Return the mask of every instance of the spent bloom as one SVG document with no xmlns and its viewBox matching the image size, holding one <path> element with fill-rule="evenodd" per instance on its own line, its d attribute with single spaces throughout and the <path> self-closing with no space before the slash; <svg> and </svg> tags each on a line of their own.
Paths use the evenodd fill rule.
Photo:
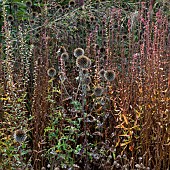
<svg viewBox="0 0 170 170">
<path fill-rule="evenodd" d="M 115 78 L 115 72 L 111 70 L 109 70 L 105 72 L 104 75 L 105 79 L 108 81 L 113 81 Z"/>
<path fill-rule="evenodd" d="M 25 131 L 24 131 L 21 129 L 17 130 L 14 132 L 14 139 L 18 142 L 20 143 L 25 141 L 26 137 L 26 135 Z"/>
<path fill-rule="evenodd" d="M 84 55 L 84 49 L 80 48 L 76 48 L 74 51 L 74 56 L 77 57 Z"/>
<path fill-rule="evenodd" d="M 47 71 L 48 76 L 53 77 L 56 75 L 56 70 L 53 68 L 49 68 Z"/>
<path fill-rule="evenodd" d="M 85 69 L 90 67 L 91 65 L 91 60 L 87 57 L 83 55 L 81 56 L 79 56 L 76 60 L 76 66 L 82 69 Z"/>
</svg>

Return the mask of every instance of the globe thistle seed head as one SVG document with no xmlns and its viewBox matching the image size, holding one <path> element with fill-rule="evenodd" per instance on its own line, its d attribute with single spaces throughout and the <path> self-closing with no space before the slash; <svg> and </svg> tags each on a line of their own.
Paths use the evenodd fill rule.
<svg viewBox="0 0 170 170">
<path fill-rule="evenodd" d="M 91 83 L 91 78 L 88 76 L 83 79 L 83 83 L 88 85 L 89 84 Z"/>
<path fill-rule="evenodd" d="M 84 55 L 84 49 L 80 48 L 76 48 L 74 51 L 74 56 L 77 57 Z"/>
<path fill-rule="evenodd" d="M 12 15 L 8 15 L 7 18 L 7 20 L 11 22 L 14 21 L 14 17 Z"/>
<path fill-rule="evenodd" d="M 100 87 L 95 87 L 94 90 L 94 94 L 96 97 L 100 97 L 103 93 L 103 89 Z"/>
<path fill-rule="evenodd" d="M 20 143 L 25 141 L 26 137 L 26 133 L 21 129 L 17 130 L 14 132 L 14 139 L 18 142 Z"/>
<path fill-rule="evenodd" d="M 49 68 L 47 71 L 48 76 L 51 77 L 55 77 L 56 73 L 56 69 L 52 68 Z"/>
<path fill-rule="evenodd" d="M 67 52 L 65 52 L 61 54 L 61 56 L 62 60 L 67 61 L 69 58 L 69 56 Z"/>
<path fill-rule="evenodd" d="M 100 78 L 104 78 L 105 70 L 103 69 L 102 68 L 99 72 L 99 74 Z"/>
<path fill-rule="evenodd" d="M 107 81 L 113 81 L 115 78 L 115 72 L 111 70 L 109 70 L 105 72 L 104 76 Z"/>
<path fill-rule="evenodd" d="M 69 6 L 73 7 L 74 5 L 75 7 L 75 0 L 70 0 L 69 2 Z"/>
<path fill-rule="evenodd" d="M 82 69 L 82 73 L 83 75 L 87 75 L 89 71 L 87 70 L 89 69 Z"/>
<path fill-rule="evenodd" d="M 90 67 L 91 65 L 91 60 L 87 57 L 83 55 L 78 57 L 77 56 L 76 63 L 77 67 L 79 67 L 81 69 L 86 69 Z"/>
<path fill-rule="evenodd" d="M 31 1 L 27 1 L 26 4 L 27 7 L 31 7 L 32 6 L 32 2 Z"/>
</svg>

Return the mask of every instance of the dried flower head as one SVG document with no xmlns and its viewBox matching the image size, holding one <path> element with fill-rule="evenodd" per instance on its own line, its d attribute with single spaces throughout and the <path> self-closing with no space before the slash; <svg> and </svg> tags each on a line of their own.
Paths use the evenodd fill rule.
<svg viewBox="0 0 170 170">
<path fill-rule="evenodd" d="M 94 92 L 94 94 L 96 97 L 100 97 L 103 93 L 103 89 L 102 88 L 98 86 L 99 87 L 95 87 Z"/>
<path fill-rule="evenodd" d="M 69 2 L 69 6 L 72 6 L 70 7 L 75 6 L 75 0 L 70 0 Z"/>
<path fill-rule="evenodd" d="M 91 60 L 87 57 L 83 55 L 81 56 L 80 56 L 76 59 L 76 63 L 77 67 L 81 68 L 82 69 L 86 69 L 90 67 L 91 65 Z"/>
<path fill-rule="evenodd" d="M 11 22 L 14 21 L 14 17 L 12 15 L 8 15 L 7 20 Z"/>
<path fill-rule="evenodd" d="M 91 78 L 88 76 L 83 79 L 83 83 L 88 85 L 89 84 L 91 83 Z"/>
<path fill-rule="evenodd" d="M 77 57 L 84 55 L 84 49 L 80 48 L 76 48 L 74 51 L 74 56 Z"/>
<path fill-rule="evenodd" d="M 32 2 L 31 1 L 27 1 L 26 4 L 27 7 L 31 7 L 32 6 Z"/>
<path fill-rule="evenodd" d="M 82 71 L 83 75 L 87 75 L 89 71 L 87 70 L 89 69 L 82 69 Z"/>
<path fill-rule="evenodd" d="M 56 75 L 56 69 L 52 68 L 49 68 L 47 71 L 48 76 L 53 77 Z"/>
<path fill-rule="evenodd" d="M 103 69 L 102 68 L 99 72 L 99 74 L 100 78 L 104 78 L 105 70 Z"/>
<path fill-rule="evenodd" d="M 113 81 L 115 78 L 115 72 L 111 70 L 109 70 L 105 72 L 104 76 L 107 81 Z"/>
<path fill-rule="evenodd" d="M 67 52 L 65 52 L 61 54 L 61 56 L 62 60 L 67 61 L 69 58 L 69 56 Z"/>
<path fill-rule="evenodd" d="M 46 170 L 46 168 L 44 167 L 42 167 L 41 170 Z"/>
<path fill-rule="evenodd" d="M 17 130 L 14 132 L 14 138 L 17 142 L 21 143 L 21 142 L 25 141 L 26 137 L 26 133 L 21 129 Z"/>
</svg>

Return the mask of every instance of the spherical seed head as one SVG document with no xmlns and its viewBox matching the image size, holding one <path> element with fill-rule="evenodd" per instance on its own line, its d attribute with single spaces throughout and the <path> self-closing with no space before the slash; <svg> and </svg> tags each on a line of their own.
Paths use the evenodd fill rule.
<svg viewBox="0 0 170 170">
<path fill-rule="evenodd" d="M 75 4 L 75 0 L 70 0 L 69 2 L 69 6 L 74 6 Z"/>
<path fill-rule="evenodd" d="M 100 97 L 103 93 L 103 89 L 100 87 L 96 87 L 94 90 L 94 94 L 96 97 Z"/>
<path fill-rule="evenodd" d="M 61 54 L 61 58 L 65 61 L 67 61 L 69 58 L 69 56 L 67 52 L 65 52 Z"/>
<path fill-rule="evenodd" d="M 89 84 L 91 83 L 91 78 L 88 76 L 83 79 L 83 83 L 88 85 Z"/>
<path fill-rule="evenodd" d="M 21 143 L 21 142 L 25 141 L 26 137 L 26 133 L 21 129 L 17 130 L 14 132 L 14 138 L 17 142 Z"/>
<path fill-rule="evenodd" d="M 91 65 L 91 60 L 87 57 L 83 55 L 81 56 L 80 56 L 76 59 L 76 63 L 77 67 L 81 68 L 82 69 L 86 69 L 90 67 Z"/>
<path fill-rule="evenodd" d="M 84 49 L 80 48 L 76 48 L 74 51 L 74 56 L 77 57 L 84 55 Z"/>
<path fill-rule="evenodd" d="M 31 1 L 27 1 L 26 4 L 27 7 L 31 7 L 32 6 L 32 2 Z"/>
<path fill-rule="evenodd" d="M 109 70 L 105 72 L 104 76 L 107 81 L 113 81 L 115 78 L 115 72 L 111 70 Z"/>
<path fill-rule="evenodd" d="M 88 69 L 82 69 L 82 71 L 83 75 L 89 74 L 87 73 L 89 72 Z"/>
<path fill-rule="evenodd" d="M 14 17 L 12 15 L 8 15 L 7 20 L 11 22 L 14 21 Z"/>
<path fill-rule="evenodd" d="M 54 77 L 56 74 L 56 70 L 53 68 L 49 68 L 47 71 L 48 76 L 50 77 Z"/>
<path fill-rule="evenodd" d="M 99 72 L 99 76 L 102 78 L 104 78 L 105 70 L 103 69 L 102 68 Z"/>
</svg>

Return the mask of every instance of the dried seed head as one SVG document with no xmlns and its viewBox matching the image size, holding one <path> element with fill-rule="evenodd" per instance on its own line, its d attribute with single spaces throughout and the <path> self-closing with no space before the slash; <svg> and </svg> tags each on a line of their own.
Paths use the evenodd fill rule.
<svg viewBox="0 0 170 170">
<path fill-rule="evenodd" d="M 65 52 L 61 54 L 61 58 L 65 61 L 67 61 L 69 58 L 69 56 L 67 52 Z"/>
<path fill-rule="evenodd" d="M 56 69 L 52 68 L 49 68 L 47 71 L 48 76 L 50 77 L 54 77 L 56 74 Z"/>
<path fill-rule="evenodd" d="M 87 73 L 89 72 L 88 69 L 82 69 L 82 71 L 83 75 L 89 74 Z"/>
<path fill-rule="evenodd" d="M 77 57 L 84 55 L 84 49 L 80 48 L 76 48 L 74 51 L 74 56 Z"/>
<path fill-rule="evenodd" d="M 69 6 L 73 7 L 74 5 L 75 7 L 75 0 L 70 0 L 69 2 Z"/>
<path fill-rule="evenodd" d="M 46 170 L 46 168 L 44 167 L 42 167 L 41 170 Z"/>
<path fill-rule="evenodd" d="M 100 97 L 103 93 L 103 89 L 100 87 L 96 87 L 94 90 L 94 94 L 96 97 Z"/>
<path fill-rule="evenodd" d="M 14 21 L 14 17 L 12 15 L 8 15 L 7 20 L 11 22 Z"/>
<path fill-rule="evenodd" d="M 91 60 L 87 57 L 83 55 L 81 56 L 79 56 L 76 60 L 76 66 L 82 69 L 86 69 L 90 67 L 91 65 Z"/>
<path fill-rule="evenodd" d="M 21 143 L 21 142 L 25 141 L 26 137 L 26 133 L 21 129 L 17 130 L 14 132 L 14 138 L 17 142 Z"/>
<path fill-rule="evenodd" d="M 27 7 L 31 7 L 32 6 L 32 2 L 31 1 L 27 1 L 26 4 Z"/>
<path fill-rule="evenodd" d="M 99 74 L 100 78 L 104 78 L 105 70 L 103 69 L 102 68 L 99 72 Z"/>
<path fill-rule="evenodd" d="M 88 76 L 83 79 L 83 83 L 87 85 L 91 83 L 91 78 Z"/>
<path fill-rule="evenodd" d="M 104 76 L 107 81 L 113 81 L 115 78 L 115 72 L 111 70 L 109 70 L 105 72 Z"/>
</svg>

